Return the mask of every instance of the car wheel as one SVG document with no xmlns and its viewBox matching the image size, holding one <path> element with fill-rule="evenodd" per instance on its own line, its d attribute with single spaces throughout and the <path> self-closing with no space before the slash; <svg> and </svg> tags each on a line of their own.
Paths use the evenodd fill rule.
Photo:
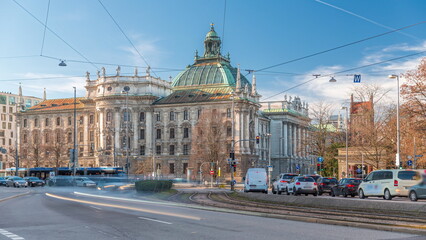
<svg viewBox="0 0 426 240">
<path fill-rule="evenodd" d="M 411 191 L 409 194 L 409 197 L 411 201 L 417 201 L 418 199 L 417 195 L 415 191 Z"/>
<path fill-rule="evenodd" d="M 318 194 L 320 197 L 323 193 L 322 192 L 318 192 Z"/>
<path fill-rule="evenodd" d="M 288 188 L 286 188 L 286 194 L 289 195 L 290 195 Z"/>
<path fill-rule="evenodd" d="M 330 196 L 335 197 L 336 196 L 334 190 L 331 190 L 330 195 Z"/>
<path fill-rule="evenodd" d="M 268 194 L 268 190 L 265 190 L 264 193 L 267 194 Z"/>
<path fill-rule="evenodd" d="M 83 185 L 83 187 L 86 187 L 87 186 L 85 182 Z"/>
<path fill-rule="evenodd" d="M 346 190 L 344 190 L 343 193 L 343 197 L 345 197 L 345 199 L 348 195 Z"/>
<path fill-rule="evenodd" d="M 359 198 L 361 199 L 365 199 L 366 197 L 364 194 L 363 190 L 361 188 L 359 191 Z"/>
<path fill-rule="evenodd" d="M 384 199 L 387 200 L 392 200 L 392 197 L 389 190 L 387 189 L 385 189 L 384 194 Z"/>
<path fill-rule="evenodd" d="M 351 197 L 355 197 L 355 194 L 351 194 Z"/>
<path fill-rule="evenodd" d="M 314 192 L 313 195 L 314 196 L 320 195 L 317 193 L 319 192 Z"/>
<path fill-rule="evenodd" d="M 278 193 L 276 192 L 274 187 L 272 187 L 272 193 L 274 194 Z"/>
<path fill-rule="evenodd" d="M 294 196 L 298 195 L 295 188 L 293 188 L 293 194 Z"/>
</svg>

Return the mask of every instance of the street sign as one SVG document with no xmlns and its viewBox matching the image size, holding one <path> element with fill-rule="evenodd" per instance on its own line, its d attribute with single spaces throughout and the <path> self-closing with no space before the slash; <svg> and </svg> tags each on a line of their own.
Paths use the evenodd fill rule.
<svg viewBox="0 0 426 240">
<path fill-rule="evenodd" d="M 413 164 L 412 160 L 408 160 L 410 161 L 407 161 L 407 165 L 410 166 L 414 165 Z"/>
<path fill-rule="evenodd" d="M 319 161 L 320 163 L 324 161 L 323 157 L 318 157 L 317 159 L 318 163 Z"/>
<path fill-rule="evenodd" d="M 273 170 L 273 166 L 268 166 L 268 171 L 272 172 Z"/>
<path fill-rule="evenodd" d="M 362 170 L 363 169 L 359 168 L 356 170 L 358 174 L 362 172 Z"/>
<path fill-rule="evenodd" d="M 298 163 L 296 166 L 297 171 L 298 170 L 300 169 L 300 165 Z"/>
<path fill-rule="evenodd" d="M 361 81 L 361 75 L 360 74 L 356 74 L 355 73 L 353 82 L 356 83 L 360 83 Z"/>
<path fill-rule="evenodd" d="M 212 169 L 210 172 L 210 175 L 214 175 L 214 171 Z"/>
</svg>

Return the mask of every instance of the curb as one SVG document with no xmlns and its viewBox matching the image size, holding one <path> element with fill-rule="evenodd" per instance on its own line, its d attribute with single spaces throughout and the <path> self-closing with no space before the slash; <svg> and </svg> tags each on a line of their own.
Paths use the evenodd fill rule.
<svg viewBox="0 0 426 240">
<path fill-rule="evenodd" d="M 27 192 L 19 194 L 4 198 L 0 199 L 0 202 L 6 201 L 12 199 L 27 195 L 31 193 L 30 191 Z"/>
</svg>

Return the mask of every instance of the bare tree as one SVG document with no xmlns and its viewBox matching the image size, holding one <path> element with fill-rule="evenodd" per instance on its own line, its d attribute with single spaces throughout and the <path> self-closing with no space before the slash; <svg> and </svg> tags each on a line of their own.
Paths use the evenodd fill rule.
<svg viewBox="0 0 426 240">
<path fill-rule="evenodd" d="M 212 166 L 216 174 L 219 166 L 222 170 L 223 173 L 226 168 L 227 164 L 225 161 L 227 157 L 227 147 L 228 143 L 226 139 L 226 125 L 221 114 L 216 113 L 215 109 L 204 109 L 195 127 L 193 128 L 191 149 L 192 153 L 189 161 L 193 164 L 190 166 L 198 171 L 201 165 L 205 171 L 203 171 L 205 177 L 207 177 Z"/>
</svg>

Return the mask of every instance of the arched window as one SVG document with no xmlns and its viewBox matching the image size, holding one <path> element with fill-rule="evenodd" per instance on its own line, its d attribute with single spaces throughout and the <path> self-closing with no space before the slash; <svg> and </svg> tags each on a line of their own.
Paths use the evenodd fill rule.
<svg viewBox="0 0 426 240">
<path fill-rule="evenodd" d="M 56 125 L 59 126 L 60 126 L 60 117 L 57 117 L 56 120 Z"/>
<path fill-rule="evenodd" d="M 112 120 L 112 112 L 107 112 L 106 119 L 107 122 L 111 122 Z"/>
<path fill-rule="evenodd" d="M 72 118 L 70 117 L 68 117 L 68 126 L 71 126 L 72 124 Z"/>
<path fill-rule="evenodd" d="M 140 112 L 140 120 L 141 122 L 145 121 L 145 113 L 144 112 Z"/>
</svg>

